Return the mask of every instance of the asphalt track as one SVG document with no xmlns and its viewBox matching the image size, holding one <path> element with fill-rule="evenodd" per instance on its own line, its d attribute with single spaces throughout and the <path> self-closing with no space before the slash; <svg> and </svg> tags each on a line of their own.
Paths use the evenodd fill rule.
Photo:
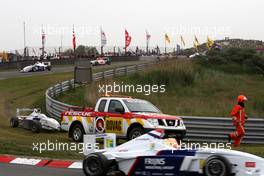
<svg viewBox="0 0 264 176">
<path fill-rule="evenodd" d="M 19 72 L 19 70 L 11 70 L 1 71 L 0 69 L 0 80 L 11 78 L 20 77 L 26 77 L 31 76 L 44 75 L 58 73 L 62 73 L 74 71 L 74 66 L 53 66 L 51 71 L 34 72 L 24 73 Z M 95 69 L 101 68 L 105 68 L 109 67 L 118 66 L 132 65 L 134 64 L 146 62 L 147 61 L 125 61 L 123 62 L 114 62 L 109 66 L 110 65 L 100 66 L 96 66 Z"/>
<path fill-rule="evenodd" d="M 0 176 L 85 176 L 83 173 L 82 169 L 68 169 L 45 167 L 30 166 L 26 165 L 10 164 L 1 164 L 0 162 Z"/>
<path fill-rule="evenodd" d="M 51 71 L 34 72 L 22 73 L 17 70 L 7 71 L 1 71 L 0 74 L 0 80 L 11 78 L 18 77 L 23 77 L 32 76 L 41 75 L 57 73 L 61 73 L 66 72 L 73 71 L 74 67 L 72 66 L 62 66 L 60 67 L 53 67 Z"/>
</svg>

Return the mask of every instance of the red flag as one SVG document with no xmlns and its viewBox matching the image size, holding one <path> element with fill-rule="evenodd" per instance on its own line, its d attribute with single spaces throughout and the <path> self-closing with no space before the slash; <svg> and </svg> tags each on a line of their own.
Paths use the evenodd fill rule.
<svg viewBox="0 0 264 176">
<path fill-rule="evenodd" d="M 125 32 L 125 48 L 126 48 L 130 45 L 132 38 L 127 31 L 126 29 Z"/>
<path fill-rule="evenodd" d="M 73 49 L 75 52 L 76 46 L 76 34 L 75 36 L 74 26 L 73 28 L 73 37 L 72 41 L 73 45 Z"/>
<path fill-rule="evenodd" d="M 151 36 L 148 32 L 147 30 L 146 33 L 146 40 L 149 41 L 151 37 Z"/>
</svg>

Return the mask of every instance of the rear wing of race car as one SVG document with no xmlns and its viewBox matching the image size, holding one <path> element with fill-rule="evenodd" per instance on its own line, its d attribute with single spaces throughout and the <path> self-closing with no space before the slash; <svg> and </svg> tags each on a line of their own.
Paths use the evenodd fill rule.
<svg viewBox="0 0 264 176">
<path fill-rule="evenodd" d="M 31 108 L 17 108 L 16 111 L 16 115 L 17 117 L 21 116 L 25 116 L 25 115 L 21 113 L 27 113 L 27 115 L 28 115 L 33 112 L 35 111 L 36 112 L 41 113 L 41 109 L 39 108 L 29 109 Z"/>
<path fill-rule="evenodd" d="M 91 153 L 107 151 L 116 147 L 116 134 L 112 133 L 105 133 L 101 134 L 90 134 L 84 135 L 84 143 L 83 152 L 85 156 L 89 155 Z M 102 141 L 103 143 L 103 145 L 100 145 L 99 141 Z"/>
</svg>

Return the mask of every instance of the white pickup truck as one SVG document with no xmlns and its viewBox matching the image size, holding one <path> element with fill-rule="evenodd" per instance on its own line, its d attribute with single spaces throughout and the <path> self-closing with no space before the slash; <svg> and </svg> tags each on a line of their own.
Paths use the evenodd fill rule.
<svg viewBox="0 0 264 176">
<path fill-rule="evenodd" d="M 91 108 L 71 108 L 61 114 L 61 129 L 69 132 L 69 137 L 78 142 L 82 142 L 84 134 L 95 133 L 116 133 L 117 137 L 131 139 L 135 138 L 145 133 L 154 129 L 164 129 L 167 137 L 173 137 L 178 139 L 182 139 L 186 133 L 186 129 L 182 118 L 175 116 L 163 114 L 159 109 L 149 102 L 144 100 L 138 99 L 134 99 L 130 97 L 111 97 L 107 96 L 99 99 L 95 107 L 95 109 Z"/>
</svg>

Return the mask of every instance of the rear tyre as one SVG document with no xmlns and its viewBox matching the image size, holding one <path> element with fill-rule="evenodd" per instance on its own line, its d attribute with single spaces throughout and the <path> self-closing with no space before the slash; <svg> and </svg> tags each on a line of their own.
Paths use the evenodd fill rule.
<svg viewBox="0 0 264 176">
<path fill-rule="evenodd" d="M 10 126 L 14 128 L 18 127 L 19 123 L 19 121 L 17 117 L 12 117 L 10 120 Z"/>
<path fill-rule="evenodd" d="M 37 70 L 36 66 L 35 68 L 34 66 L 32 69 L 33 72 L 36 72 Z"/>
<path fill-rule="evenodd" d="M 36 121 L 34 120 L 31 125 L 31 131 L 34 133 L 39 133 L 41 128 L 41 125 L 39 121 Z"/>
<path fill-rule="evenodd" d="M 136 138 L 144 134 L 144 129 L 142 127 L 138 126 L 137 126 L 133 128 L 129 131 L 128 136 L 128 140 L 131 140 Z"/>
<path fill-rule="evenodd" d="M 75 124 L 72 128 L 70 132 L 70 136 L 71 136 L 74 142 L 83 142 L 83 136 L 85 133 L 83 128 L 82 125 L 78 124 Z"/>
<path fill-rule="evenodd" d="M 225 158 L 221 156 L 215 155 L 210 157 L 209 157 L 206 162 L 206 164 L 204 168 L 204 172 L 206 176 L 230 176 L 231 174 L 231 165 L 229 161 Z"/>
<path fill-rule="evenodd" d="M 86 176 L 106 176 L 107 173 L 109 169 L 109 162 L 105 156 L 103 154 L 99 153 L 94 153 L 89 155 L 88 155 L 84 161 L 83 162 L 83 170 Z"/>
</svg>

